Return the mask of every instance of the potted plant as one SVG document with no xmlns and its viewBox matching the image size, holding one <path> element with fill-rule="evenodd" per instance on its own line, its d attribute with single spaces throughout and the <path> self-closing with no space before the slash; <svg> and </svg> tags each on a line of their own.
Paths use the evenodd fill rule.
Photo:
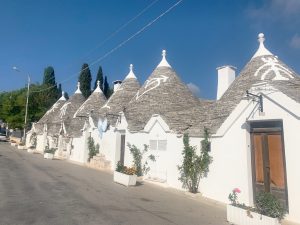
<svg viewBox="0 0 300 225">
<path fill-rule="evenodd" d="M 15 140 L 10 140 L 11 142 L 11 146 L 17 146 L 17 144 Z"/>
<path fill-rule="evenodd" d="M 143 176 L 147 175 L 147 174 L 150 170 L 150 165 L 149 167 L 148 161 L 156 162 L 155 156 L 151 154 L 146 157 L 145 156 L 146 153 L 148 152 L 149 146 L 144 144 L 144 148 L 145 149 L 141 150 L 134 145 L 132 145 L 129 143 L 127 143 L 127 145 L 129 149 L 133 159 L 132 163 L 136 169 L 136 174 L 139 179 L 139 181 L 143 180 Z M 142 159 L 145 158 L 144 162 L 142 162 Z"/>
<path fill-rule="evenodd" d="M 237 195 L 242 192 L 236 187 L 228 197 L 231 204 L 227 205 L 227 219 L 230 223 L 238 225 L 248 224 L 251 225 L 280 225 L 280 222 L 284 217 L 286 213 L 285 209 L 281 205 L 279 201 L 275 196 L 270 193 L 266 192 L 260 192 L 256 198 L 255 207 L 251 207 L 244 204 L 239 203 Z"/>
<path fill-rule="evenodd" d="M 54 157 L 54 156 L 56 149 L 54 148 L 49 148 L 47 145 L 44 152 L 44 158 L 47 159 L 51 159 L 51 161 Z"/>
<path fill-rule="evenodd" d="M 18 146 L 16 147 L 21 150 L 26 150 L 26 147 L 24 142 L 20 142 Z"/>
<path fill-rule="evenodd" d="M 136 184 L 137 175 L 136 174 L 136 169 L 133 167 L 127 167 L 125 166 L 119 161 L 117 164 L 116 170 L 114 172 L 114 182 L 127 186 L 135 186 Z"/>
</svg>

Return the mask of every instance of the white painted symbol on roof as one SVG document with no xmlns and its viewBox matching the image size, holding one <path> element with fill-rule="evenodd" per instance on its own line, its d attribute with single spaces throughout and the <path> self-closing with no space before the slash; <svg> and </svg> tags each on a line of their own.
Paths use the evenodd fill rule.
<svg viewBox="0 0 300 225">
<path fill-rule="evenodd" d="M 50 109 L 50 111 L 49 109 L 46 113 L 46 115 L 50 114 L 50 113 L 55 111 L 59 106 L 59 103 L 56 102 Z"/>
<path fill-rule="evenodd" d="M 59 115 L 61 119 L 64 115 L 65 116 L 68 105 L 72 103 L 69 102 L 67 103 L 65 103 L 60 110 L 60 115 Z"/>
<path fill-rule="evenodd" d="M 73 117 L 74 119 L 77 115 L 77 114 L 81 112 L 82 110 L 83 112 L 83 108 L 84 109 L 87 102 L 91 100 L 90 99 L 89 97 L 79 108 L 75 113 Z"/>
<path fill-rule="evenodd" d="M 106 103 L 105 102 L 105 106 L 104 104 L 101 108 L 106 108 L 110 109 L 110 106 L 108 105 L 110 102 L 110 101 L 115 93 L 119 91 L 123 90 L 123 84 L 122 86 L 123 82 L 120 87 L 115 91 L 113 92 L 112 96 L 110 96 Z"/>
<path fill-rule="evenodd" d="M 110 106 L 108 106 L 108 102 L 109 104 L 108 100 L 103 107 L 102 105 L 102 108 L 106 108 L 110 109 Z"/>
<path fill-rule="evenodd" d="M 289 80 L 289 78 L 293 79 L 292 72 L 283 66 L 279 64 L 277 59 L 275 58 L 269 57 L 267 58 L 263 57 L 261 58 L 264 63 L 263 65 L 258 68 L 254 75 L 255 76 L 257 76 L 260 71 L 265 68 L 269 68 L 261 75 L 261 80 L 265 80 L 265 78 L 269 73 L 273 71 L 275 73 L 275 77 L 271 80 Z M 280 73 L 282 73 L 286 76 L 284 76 Z"/>
<path fill-rule="evenodd" d="M 145 94 L 150 91 L 155 89 L 160 86 L 161 82 L 165 83 L 168 79 L 169 77 L 163 75 L 159 75 L 161 76 L 157 78 L 153 78 L 149 80 L 146 80 L 145 91 L 141 94 L 140 95 L 139 90 L 136 95 L 136 100 L 137 100 Z"/>
</svg>

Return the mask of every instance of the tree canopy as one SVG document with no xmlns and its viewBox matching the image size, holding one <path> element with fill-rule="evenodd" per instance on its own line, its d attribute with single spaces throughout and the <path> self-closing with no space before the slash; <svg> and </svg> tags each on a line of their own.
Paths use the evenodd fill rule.
<svg viewBox="0 0 300 225">
<path fill-rule="evenodd" d="M 100 84 L 100 88 L 103 92 L 103 73 L 102 68 L 100 65 L 97 73 L 96 79 L 94 83 L 94 90 L 95 90 L 97 86 L 97 82 L 99 79 Z"/>
<path fill-rule="evenodd" d="M 82 93 L 85 98 L 89 97 L 89 96 L 91 93 L 91 84 L 92 78 L 91 73 L 89 67 L 87 63 L 84 63 L 82 66 L 78 81 L 80 82 L 80 89 Z"/>
<path fill-rule="evenodd" d="M 105 76 L 103 87 L 103 92 L 107 99 L 112 95 L 113 91 L 113 90 L 114 89 L 110 88 L 107 78 L 107 76 Z"/>
<path fill-rule="evenodd" d="M 55 75 L 53 67 L 47 67 L 44 71 L 43 84 L 31 84 L 30 86 L 29 93 L 27 126 L 30 126 L 30 122 L 35 122 L 39 120 L 45 113 L 57 100 L 60 96 L 58 90 L 62 88 L 57 88 L 55 80 Z M 25 114 L 26 100 L 27 88 L 20 88 L 22 89 L 15 90 L 8 92 L 4 92 L 0 93 L 0 118 L 4 120 L 8 124 L 10 128 L 24 128 L 24 120 Z"/>
</svg>

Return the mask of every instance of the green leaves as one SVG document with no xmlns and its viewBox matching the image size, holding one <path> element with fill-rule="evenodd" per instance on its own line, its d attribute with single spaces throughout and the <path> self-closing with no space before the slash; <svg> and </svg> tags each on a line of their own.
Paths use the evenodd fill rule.
<svg viewBox="0 0 300 225">
<path fill-rule="evenodd" d="M 146 160 L 150 159 L 149 160 L 154 162 L 155 160 L 155 156 L 151 154 L 151 155 L 148 156 L 143 165 L 142 164 L 143 155 L 148 151 L 149 146 L 144 144 L 144 150 L 142 151 L 135 146 L 128 143 L 129 144 L 127 144 L 131 153 L 133 157 L 133 163 L 135 167 L 137 172 L 137 176 L 141 176 L 145 175 L 149 172 L 150 168 L 148 165 L 148 161 Z"/>
<path fill-rule="evenodd" d="M 99 85 L 101 90 L 103 91 L 103 73 L 102 68 L 100 65 L 97 73 L 96 79 L 94 83 L 94 90 L 95 90 L 97 86 L 97 82 L 98 80 L 100 84 Z"/>
<path fill-rule="evenodd" d="M 80 82 L 80 89 L 82 93 L 82 94 L 85 98 L 89 97 L 91 93 L 91 82 L 92 78 L 90 70 L 88 64 L 84 63 L 82 66 L 78 81 Z"/>
<path fill-rule="evenodd" d="M 200 156 L 196 154 L 196 146 L 190 146 L 189 141 L 189 136 L 186 132 L 183 137 L 184 150 L 182 151 L 183 161 L 182 165 L 177 167 L 180 173 L 179 179 L 182 183 L 184 188 L 188 188 L 189 191 L 193 193 L 197 193 L 200 180 L 202 177 L 206 176 L 209 170 L 209 165 L 212 161 L 212 157 L 209 155 L 210 147 L 210 143 L 208 139 L 210 134 L 206 128 L 204 131 L 204 138 L 201 142 L 201 152 Z"/>
<path fill-rule="evenodd" d="M 90 138 L 89 136 L 88 141 L 89 156 L 89 160 L 88 158 L 89 162 L 91 158 L 99 153 L 99 148 L 100 148 L 99 144 L 95 145 L 94 140 L 91 136 Z"/>
<path fill-rule="evenodd" d="M 275 196 L 268 192 L 260 192 L 256 197 L 256 201 L 255 205 L 258 212 L 258 213 L 274 218 L 283 219 L 286 213 L 286 211 L 279 201 Z"/>
</svg>

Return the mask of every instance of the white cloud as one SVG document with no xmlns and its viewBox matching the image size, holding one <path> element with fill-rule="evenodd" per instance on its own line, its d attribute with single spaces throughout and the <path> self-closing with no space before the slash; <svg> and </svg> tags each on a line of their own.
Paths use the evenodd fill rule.
<svg viewBox="0 0 300 225">
<path fill-rule="evenodd" d="M 300 49 L 300 35 L 296 34 L 295 34 L 292 38 L 290 42 L 290 46 L 293 48 Z"/>
<path fill-rule="evenodd" d="M 253 7 L 253 6 L 247 9 L 247 12 L 250 17 L 254 19 L 262 20 L 270 20 L 274 21 L 279 20 L 288 20 L 288 21 L 297 17 L 299 18 L 300 4 L 300 0 L 265 0 L 264 3 L 257 7 Z"/>
<path fill-rule="evenodd" d="M 200 88 L 196 85 L 192 83 L 188 83 L 187 86 L 192 93 L 196 96 L 199 97 L 200 92 Z"/>
</svg>

